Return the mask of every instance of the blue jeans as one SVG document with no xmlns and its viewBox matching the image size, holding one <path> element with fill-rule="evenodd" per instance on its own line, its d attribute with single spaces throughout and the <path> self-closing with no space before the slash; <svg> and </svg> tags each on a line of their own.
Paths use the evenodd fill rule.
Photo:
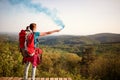
<svg viewBox="0 0 120 80">
<path fill-rule="evenodd" d="M 30 62 L 26 62 L 25 66 L 23 79 L 26 80 L 28 79 L 28 73 L 30 65 Z M 32 74 L 31 79 L 34 80 L 35 80 L 36 67 L 37 66 L 32 66 Z"/>
</svg>

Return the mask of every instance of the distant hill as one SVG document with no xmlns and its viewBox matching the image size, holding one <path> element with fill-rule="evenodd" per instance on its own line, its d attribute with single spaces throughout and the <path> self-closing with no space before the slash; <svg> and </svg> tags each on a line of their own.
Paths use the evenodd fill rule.
<svg viewBox="0 0 120 80">
<path fill-rule="evenodd" d="M 49 45 L 74 45 L 72 44 L 79 45 L 93 44 L 108 43 L 113 43 L 120 42 L 120 34 L 106 33 L 102 33 L 100 34 L 90 35 L 84 36 L 80 36 L 66 35 L 52 36 L 50 36 L 40 37 L 39 42 L 40 40 L 40 44 Z M 14 41 L 18 41 L 18 34 L 12 34 L 14 33 L 10 34 L 11 33 L 7 34 L 7 33 L 2 34 L 4 33 L 0 33 L 0 38 L 1 40 L 5 39 L 3 40 Z"/>
<path fill-rule="evenodd" d="M 18 34 L 14 33 L 0 33 L 0 41 L 18 41 Z"/>
<path fill-rule="evenodd" d="M 95 44 L 99 43 L 99 42 L 93 39 L 91 39 L 85 36 L 70 36 L 66 35 L 63 35 L 59 36 L 48 36 L 40 39 L 40 44 L 51 45 L 59 45 L 57 44 L 62 45 L 62 44 L 66 45 L 70 45 L 75 44 L 76 45 L 89 44 Z"/>
<path fill-rule="evenodd" d="M 45 37 L 40 39 L 40 43 L 43 44 L 50 45 L 63 44 L 66 45 L 64 44 L 69 45 L 73 44 L 80 45 L 89 44 L 93 44 L 108 43 L 115 43 L 120 42 L 120 34 L 105 33 L 101 33 L 101 34 L 90 35 L 86 36 L 77 36 L 67 35 L 55 36 L 51 36 Z"/>
<path fill-rule="evenodd" d="M 90 37 L 88 38 L 93 39 L 99 41 L 101 43 L 109 43 L 120 42 L 120 34 L 106 33 L 102 33 L 100 34 L 90 35 L 86 37 Z"/>
</svg>

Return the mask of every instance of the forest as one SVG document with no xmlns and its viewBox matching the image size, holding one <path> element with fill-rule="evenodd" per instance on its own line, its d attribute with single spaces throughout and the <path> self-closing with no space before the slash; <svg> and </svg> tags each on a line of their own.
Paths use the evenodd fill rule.
<svg viewBox="0 0 120 80">
<path fill-rule="evenodd" d="M 39 39 L 39 43 L 41 44 L 37 45 L 43 50 L 42 59 L 42 61 L 40 65 L 38 66 L 37 67 L 36 77 L 71 77 L 72 79 L 73 80 L 119 80 L 120 78 L 120 34 L 116 34 L 104 33 L 102 34 L 91 35 L 85 36 L 73 36 L 69 35 L 53 36 L 42 37 Z M 0 32 L 0 77 L 22 77 L 23 75 L 24 68 L 24 64 L 22 64 L 22 56 L 19 50 L 19 48 L 18 35 L 8 34 L 1 34 Z M 31 69 L 30 68 L 29 73 L 31 73 Z M 31 76 L 31 74 L 28 75 Z"/>
</svg>

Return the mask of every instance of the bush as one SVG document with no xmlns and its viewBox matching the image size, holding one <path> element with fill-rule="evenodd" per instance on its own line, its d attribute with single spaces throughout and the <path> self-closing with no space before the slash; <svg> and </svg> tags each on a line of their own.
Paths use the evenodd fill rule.
<svg viewBox="0 0 120 80">
<path fill-rule="evenodd" d="M 98 57 L 99 58 L 95 60 L 90 66 L 89 70 L 89 74 L 94 78 L 104 80 L 119 80 L 120 76 L 120 54 L 116 55 L 118 54 L 109 54 L 111 53 L 108 54 Z"/>
</svg>

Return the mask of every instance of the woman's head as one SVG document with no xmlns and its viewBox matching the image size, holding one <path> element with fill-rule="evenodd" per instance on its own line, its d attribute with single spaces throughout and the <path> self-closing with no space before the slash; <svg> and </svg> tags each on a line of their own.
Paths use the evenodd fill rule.
<svg viewBox="0 0 120 80">
<path fill-rule="evenodd" d="M 32 31 L 35 31 L 36 29 L 36 24 L 35 23 L 31 23 L 30 26 L 29 26 Z"/>
</svg>

